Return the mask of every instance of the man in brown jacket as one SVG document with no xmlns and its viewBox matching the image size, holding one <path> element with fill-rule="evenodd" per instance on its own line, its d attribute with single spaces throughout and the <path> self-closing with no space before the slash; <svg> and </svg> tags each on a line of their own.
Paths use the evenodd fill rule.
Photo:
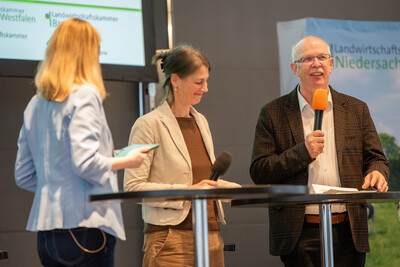
<svg viewBox="0 0 400 267">
<path fill-rule="evenodd" d="M 320 38 L 309 36 L 299 41 L 293 48 L 292 54 L 293 60 L 291 67 L 295 75 L 299 77 L 299 84 L 292 92 L 269 103 L 261 109 L 256 129 L 250 173 L 255 184 L 286 184 L 307 185 L 312 192 L 312 183 L 361 189 L 373 187 L 384 193 L 388 188 L 387 180 L 389 176 L 388 162 L 383 152 L 380 141 L 366 104 L 358 99 L 339 93 L 329 86 L 329 79 L 333 66 L 333 59 L 330 55 L 329 46 Z M 318 206 L 314 205 L 269 207 L 270 233 L 270 254 L 280 256 L 285 266 L 320 266 L 321 262 Z M 369 251 L 366 203 L 356 203 L 354 204 L 332 204 L 334 260 L 336 266 L 365 266 L 365 253 Z M 316 89 L 324 89 L 328 91 L 328 107 L 324 113 L 321 130 L 313 130 L 314 112 L 311 107 L 313 95 Z"/>
</svg>

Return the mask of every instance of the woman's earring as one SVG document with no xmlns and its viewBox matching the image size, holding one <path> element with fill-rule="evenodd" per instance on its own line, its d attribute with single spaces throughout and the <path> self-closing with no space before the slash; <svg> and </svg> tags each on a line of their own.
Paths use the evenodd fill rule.
<svg viewBox="0 0 400 267">
<path fill-rule="evenodd" d="M 175 86 L 174 91 L 177 91 L 177 88 Z"/>
</svg>

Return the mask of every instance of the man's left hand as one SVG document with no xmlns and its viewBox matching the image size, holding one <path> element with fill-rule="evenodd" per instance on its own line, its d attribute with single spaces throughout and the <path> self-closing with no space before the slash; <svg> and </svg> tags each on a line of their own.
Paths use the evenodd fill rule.
<svg viewBox="0 0 400 267">
<path fill-rule="evenodd" d="M 364 180 L 364 184 L 362 185 L 362 189 L 367 189 L 368 187 L 375 188 L 380 192 L 387 192 L 388 190 L 388 184 L 385 178 L 380 172 L 375 170 L 375 171 L 370 172 L 369 174 L 365 176 Z"/>
</svg>

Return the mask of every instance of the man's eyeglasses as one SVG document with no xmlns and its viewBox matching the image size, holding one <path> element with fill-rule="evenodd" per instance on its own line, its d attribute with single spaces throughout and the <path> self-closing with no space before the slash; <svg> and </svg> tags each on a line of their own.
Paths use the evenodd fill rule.
<svg viewBox="0 0 400 267">
<path fill-rule="evenodd" d="M 326 62 L 330 58 L 330 54 L 324 54 L 320 55 L 311 57 L 303 57 L 293 62 L 296 63 L 310 63 L 314 61 L 314 57 L 315 58 L 320 62 Z"/>
</svg>

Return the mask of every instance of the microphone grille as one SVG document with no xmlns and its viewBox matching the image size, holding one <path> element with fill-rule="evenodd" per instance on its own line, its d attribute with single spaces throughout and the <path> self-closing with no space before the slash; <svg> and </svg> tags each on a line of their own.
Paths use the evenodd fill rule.
<svg viewBox="0 0 400 267">
<path fill-rule="evenodd" d="M 325 111 L 327 107 L 328 101 L 328 91 L 324 89 L 317 89 L 314 93 L 313 97 L 312 106 L 313 110 L 321 110 Z"/>
<path fill-rule="evenodd" d="M 232 160 L 232 156 L 230 153 L 226 152 L 222 152 L 216 159 L 212 167 L 212 171 L 216 172 L 221 176 L 225 174 L 230 165 Z"/>
</svg>

